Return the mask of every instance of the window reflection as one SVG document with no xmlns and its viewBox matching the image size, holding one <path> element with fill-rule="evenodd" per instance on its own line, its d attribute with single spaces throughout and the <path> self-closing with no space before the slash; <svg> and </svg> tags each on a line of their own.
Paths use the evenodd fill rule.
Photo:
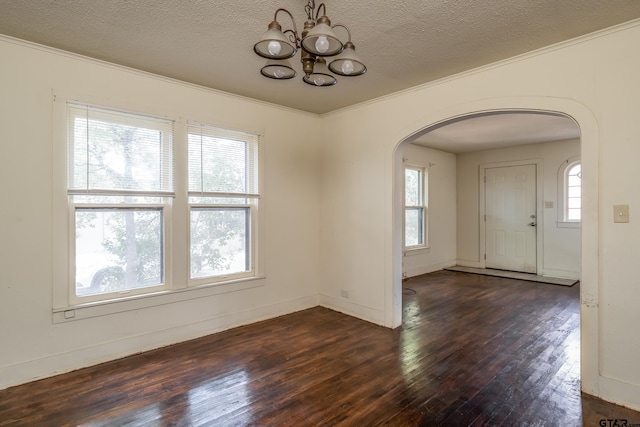
<svg viewBox="0 0 640 427">
<path fill-rule="evenodd" d="M 250 401 L 250 396 L 248 387 L 249 377 L 246 371 L 240 370 L 218 378 L 209 381 L 188 392 L 189 416 L 189 421 L 194 422 L 212 421 L 224 416 L 225 423 L 232 420 L 232 425 L 243 425 L 248 424 L 251 420 L 251 413 L 247 411 Z M 233 412 L 237 412 L 237 417 L 232 416 Z"/>
</svg>

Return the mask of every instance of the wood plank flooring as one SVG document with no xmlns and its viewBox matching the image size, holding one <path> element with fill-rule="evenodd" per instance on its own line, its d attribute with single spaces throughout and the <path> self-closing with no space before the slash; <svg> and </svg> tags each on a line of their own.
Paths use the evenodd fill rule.
<svg viewBox="0 0 640 427">
<path fill-rule="evenodd" d="M 405 281 L 404 326 L 393 331 L 323 308 L 315 308 L 59 376 L 0 391 L 0 426 L 372 426 L 587 425 L 600 426 L 600 419 L 627 419 L 629 424 L 640 423 L 640 413 L 579 394 L 579 286 L 565 287 L 471 274 L 441 271 Z"/>
</svg>

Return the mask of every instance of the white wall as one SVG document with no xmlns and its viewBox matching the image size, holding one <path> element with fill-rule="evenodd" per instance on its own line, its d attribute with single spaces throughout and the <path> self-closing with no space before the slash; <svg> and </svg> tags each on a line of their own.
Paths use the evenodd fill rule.
<svg viewBox="0 0 640 427">
<path fill-rule="evenodd" d="M 322 304 L 389 326 L 398 326 L 401 321 L 401 210 L 398 195 L 402 188 L 394 187 L 394 149 L 407 137 L 430 125 L 475 112 L 515 108 L 563 112 L 574 118 L 581 128 L 581 158 L 583 169 L 583 192 L 581 305 L 582 385 L 584 391 L 640 410 L 640 337 L 636 330 L 640 320 L 640 277 L 636 269 L 640 246 L 632 244 L 640 234 L 640 220 L 633 214 L 640 204 L 638 160 L 640 156 L 640 119 L 640 85 L 636 82 L 640 59 L 637 48 L 640 37 L 640 21 L 636 22 L 416 88 L 327 115 L 323 119 L 324 137 L 322 152 L 321 220 L 322 224 Z M 631 221 L 627 224 L 613 224 L 613 204 L 630 204 Z M 340 298 L 340 289 L 350 289 L 348 302 Z"/>
<path fill-rule="evenodd" d="M 126 355 L 208 334 L 237 325 L 248 323 L 317 305 L 319 261 L 319 141 L 312 138 L 320 133 L 320 117 L 213 91 L 39 47 L 7 38 L 0 38 L 0 163 L 0 192 L 3 196 L 0 216 L 0 389 L 33 379 L 94 364 Z M 265 177 L 262 205 L 266 216 L 264 249 L 266 278 L 249 283 L 252 288 L 217 294 L 207 291 L 193 291 L 193 297 L 155 307 L 134 309 L 125 312 L 54 324 L 52 312 L 53 227 L 52 156 L 52 90 L 68 92 L 131 107 L 134 111 L 163 112 L 173 117 L 191 118 L 214 124 L 261 132 L 264 138 L 263 150 Z M 185 236 L 173 236 L 175 247 L 185 247 Z"/>
<path fill-rule="evenodd" d="M 556 277 L 562 277 L 579 279 L 581 269 L 580 228 L 564 228 L 558 226 L 558 169 L 569 159 L 580 155 L 580 140 L 569 140 L 546 143 L 526 145 L 497 150 L 489 150 L 457 155 L 458 203 L 459 208 L 458 223 L 457 257 L 459 265 L 474 266 L 481 266 L 484 252 L 480 240 L 479 220 L 481 203 L 480 199 L 479 170 L 481 165 L 496 164 L 517 161 L 531 161 L 540 160 L 542 168 L 538 173 L 543 175 L 542 202 L 549 201 L 553 202 L 553 208 L 543 208 L 543 218 L 538 218 L 538 229 L 542 231 L 541 236 L 543 250 L 542 269 L 538 274 Z"/>
<path fill-rule="evenodd" d="M 405 142 L 398 148 L 397 157 L 407 165 L 420 166 L 427 170 L 428 180 L 428 222 L 427 226 L 428 242 L 428 248 L 405 251 L 403 253 L 402 269 L 404 276 L 411 277 L 439 270 L 456 265 L 456 158 L 454 154 L 410 144 Z M 397 180 L 403 180 L 403 167 L 396 162 Z"/>
<path fill-rule="evenodd" d="M 640 337 L 635 330 L 640 321 L 640 278 L 635 268 L 640 255 L 640 246 L 629 244 L 640 234 L 640 223 L 634 213 L 640 202 L 638 183 L 640 85 L 636 84 L 640 60 L 637 49 L 640 36 L 639 21 L 576 40 L 321 117 L 303 114 L 37 48 L 0 38 L 0 118 L 0 189 L 4 195 L 0 217 L 0 388 L 174 342 L 320 303 L 390 327 L 401 323 L 401 206 L 397 201 L 402 190 L 394 179 L 395 148 L 402 140 L 430 125 L 474 112 L 513 108 L 558 111 L 573 116 L 581 127 L 581 157 L 583 168 L 582 272 L 581 297 L 582 388 L 587 392 L 640 410 Z M 151 106 L 215 121 L 265 131 L 266 278 L 256 288 L 96 318 L 57 324 L 52 323 L 52 114 L 51 89 L 65 90 Z M 630 204 L 630 224 L 613 224 L 613 204 Z M 316 141 L 298 142 L 301 134 L 318 136 Z M 347 291 L 349 298 L 341 298 L 341 290 Z"/>
</svg>

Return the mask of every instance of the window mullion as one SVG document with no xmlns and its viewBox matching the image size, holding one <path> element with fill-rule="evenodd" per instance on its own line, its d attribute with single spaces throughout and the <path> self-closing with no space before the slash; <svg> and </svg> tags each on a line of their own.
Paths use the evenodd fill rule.
<svg viewBox="0 0 640 427">
<path fill-rule="evenodd" d="M 171 290 L 182 290 L 188 287 L 187 279 L 189 275 L 189 241 L 188 237 L 189 229 L 189 172 L 188 165 L 189 157 L 187 133 L 188 127 L 185 119 L 178 119 L 175 125 L 175 150 L 174 165 L 175 187 L 175 197 L 170 200 L 171 208 L 167 217 L 167 226 L 165 236 L 167 244 L 167 251 L 166 256 L 168 268 L 167 275 L 171 280 L 169 285 Z"/>
</svg>

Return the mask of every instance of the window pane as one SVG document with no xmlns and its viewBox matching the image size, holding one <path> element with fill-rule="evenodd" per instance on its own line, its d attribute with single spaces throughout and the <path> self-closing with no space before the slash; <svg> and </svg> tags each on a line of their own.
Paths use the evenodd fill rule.
<svg viewBox="0 0 640 427">
<path fill-rule="evenodd" d="M 568 171 L 568 175 L 570 176 L 574 175 L 578 177 L 581 177 L 581 164 L 576 164 Z"/>
<path fill-rule="evenodd" d="M 77 296 L 102 294 L 160 285 L 163 281 L 163 235 L 162 228 L 163 218 L 161 209 L 147 210 L 125 209 L 92 209 L 78 208 L 75 213 L 76 227 L 76 262 L 75 279 Z"/>
<path fill-rule="evenodd" d="M 422 204 L 421 183 L 421 174 L 420 170 L 412 169 L 405 169 L 405 206 L 418 206 Z"/>
<path fill-rule="evenodd" d="M 574 209 L 570 208 L 567 210 L 568 218 L 566 219 L 571 220 L 580 220 L 581 218 L 581 210 L 578 208 Z"/>
<path fill-rule="evenodd" d="M 568 201 L 568 208 L 571 209 L 580 209 L 581 205 L 581 199 L 579 198 L 568 198 L 567 203 Z"/>
<path fill-rule="evenodd" d="M 189 154 L 189 191 L 204 192 L 248 193 L 247 168 L 247 142 L 238 140 L 218 138 L 212 136 L 189 134 Z"/>
<path fill-rule="evenodd" d="M 71 122 L 70 149 L 71 161 L 69 179 L 69 189 L 101 190 L 168 191 L 173 191 L 172 162 L 172 121 L 78 105 L 69 105 Z"/>
<path fill-rule="evenodd" d="M 571 187 L 580 187 L 581 183 L 581 178 L 575 175 L 569 175 L 568 178 L 568 186 Z"/>
<path fill-rule="evenodd" d="M 250 219 L 249 208 L 191 208 L 190 247 L 190 260 L 191 278 L 199 278 L 226 275 L 250 271 L 249 223 Z"/>
<path fill-rule="evenodd" d="M 581 187 L 569 187 L 568 190 L 568 197 L 571 198 L 580 198 L 581 196 Z"/>
<path fill-rule="evenodd" d="M 407 208 L 405 211 L 405 246 L 415 246 L 423 244 L 423 208 Z"/>
</svg>

